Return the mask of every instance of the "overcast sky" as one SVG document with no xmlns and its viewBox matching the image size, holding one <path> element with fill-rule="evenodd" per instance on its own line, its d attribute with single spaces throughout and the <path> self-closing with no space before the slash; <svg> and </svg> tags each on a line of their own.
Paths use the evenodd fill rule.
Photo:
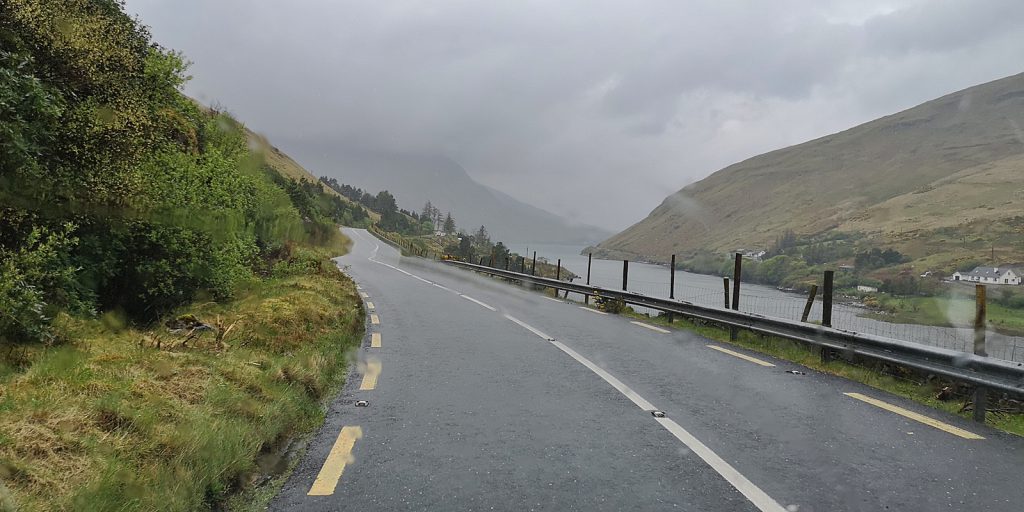
<svg viewBox="0 0 1024 512">
<path fill-rule="evenodd" d="M 206 102 L 222 105 L 319 175 L 332 159 L 325 147 L 356 146 L 387 151 L 438 154 L 456 159 L 476 180 L 571 219 L 619 230 L 639 220 L 672 192 L 729 164 L 760 153 L 837 131 L 966 87 L 1024 71 L 1024 0 L 752 0 L 576 1 L 200 0 L 127 0 L 127 10 L 139 15 L 161 45 L 182 51 L 194 63 L 186 92 Z"/>
</svg>

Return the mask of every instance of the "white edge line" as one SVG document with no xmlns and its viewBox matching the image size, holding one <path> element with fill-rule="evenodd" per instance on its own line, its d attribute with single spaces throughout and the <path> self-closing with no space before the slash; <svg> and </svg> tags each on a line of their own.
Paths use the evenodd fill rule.
<svg viewBox="0 0 1024 512">
<path fill-rule="evenodd" d="M 668 418 L 655 418 L 661 425 L 689 448 L 717 472 L 759 509 L 764 512 L 786 512 L 786 509 L 714 452 L 673 420 Z"/>
<path fill-rule="evenodd" d="M 596 310 L 595 309 L 583 306 L 579 306 L 579 308 L 593 313 L 603 315 L 607 315 L 608 313 Z"/>
<path fill-rule="evenodd" d="M 610 384 L 621 393 L 631 400 L 635 404 L 644 411 L 653 411 L 657 409 L 656 407 L 609 373 L 586 358 L 576 352 L 567 346 L 556 340 L 548 340 L 554 345 L 567 354 L 588 368 Z"/>
<path fill-rule="evenodd" d="M 544 298 L 548 300 L 554 301 L 562 303 L 564 302 L 563 300 L 545 296 Z"/>
<path fill-rule="evenodd" d="M 632 324 L 639 326 L 658 332 L 665 334 L 670 334 L 671 331 L 657 327 L 652 325 L 637 321 L 631 321 Z"/>
<path fill-rule="evenodd" d="M 787 512 L 787 509 L 783 507 L 714 452 L 673 420 L 668 418 L 655 418 L 661 425 L 708 464 L 762 512 Z M 554 345 L 602 378 L 630 400 L 640 408 L 646 411 L 657 410 L 655 406 L 603 369 L 565 345 L 555 340 L 548 340 Z"/>
<path fill-rule="evenodd" d="M 554 338 L 512 316 L 506 314 L 505 317 L 506 318 L 526 329 L 545 340 L 554 342 Z"/>
<path fill-rule="evenodd" d="M 475 303 L 491 311 L 497 311 L 497 309 L 489 305 L 471 297 L 460 293 L 460 297 Z"/>
<path fill-rule="evenodd" d="M 459 294 L 457 293 L 460 293 L 453 289 L 447 287 L 443 285 L 436 283 L 432 283 L 434 287 L 435 286 L 439 288 L 449 292 Z"/>
</svg>

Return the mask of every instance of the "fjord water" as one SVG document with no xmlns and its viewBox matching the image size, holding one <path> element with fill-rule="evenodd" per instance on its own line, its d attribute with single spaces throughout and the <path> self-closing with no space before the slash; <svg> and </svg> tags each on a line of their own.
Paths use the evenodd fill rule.
<svg viewBox="0 0 1024 512">
<path fill-rule="evenodd" d="M 888 337 L 961 351 L 971 351 L 973 346 L 973 331 L 970 326 L 944 327 L 891 323 L 863 317 L 867 310 L 837 296 L 833 311 L 833 326 L 839 329 Z M 806 301 L 806 296 L 784 292 L 772 287 L 742 282 L 740 298 L 740 311 L 795 320 L 799 319 Z M 674 298 L 703 306 L 724 307 L 724 290 L 722 276 L 698 274 L 676 270 Z M 584 247 L 572 245 L 512 243 L 509 249 L 529 258 L 536 251 L 538 259 L 543 258 L 553 264 L 560 259 L 563 267 L 578 275 L 576 283 L 586 283 L 588 257 L 582 253 Z M 668 266 L 629 262 L 627 290 L 654 297 L 669 298 L 670 272 Z M 1024 338 L 1008 336 L 988 331 L 988 356 L 1024 363 Z M 618 260 L 606 260 L 594 258 L 591 265 L 590 284 L 611 289 L 621 289 L 623 264 Z M 813 307 L 808 321 L 821 322 L 820 294 Z M 657 314 L 644 308 L 636 308 L 640 313 Z"/>
</svg>

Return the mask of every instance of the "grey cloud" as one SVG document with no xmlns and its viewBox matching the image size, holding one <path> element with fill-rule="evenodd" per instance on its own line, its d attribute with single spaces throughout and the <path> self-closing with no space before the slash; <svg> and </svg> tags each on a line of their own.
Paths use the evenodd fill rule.
<svg viewBox="0 0 1024 512">
<path fill-rule="evenodd" d="M 126 5 L 152 27 L 157 41 L 185 52 L 195 63 L 187 91 L 205 101 L 218 101 L 315 171 L 331 165 L 333 155 L 347 147 L 443 155 L 460 162 L 478 180 L 574 220 L 621 228 L 638 220 L 670 193 L 730 163 L 779 146 L 796 143 L 892 112 L 956 89 L 1022 71 L 1012 48 L 1024 47 L 1024 3 L 1012 0 L 891 0 L 668 1 L 621 2 L 606 0 L 487 2 L 464 0 L 405 1 L 129 0 Z"/>
</svg>

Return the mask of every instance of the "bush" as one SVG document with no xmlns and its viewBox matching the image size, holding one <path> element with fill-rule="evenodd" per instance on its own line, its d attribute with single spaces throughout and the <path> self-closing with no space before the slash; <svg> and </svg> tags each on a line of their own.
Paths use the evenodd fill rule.
<svg viewBox="0 0 1024 512">
<path fill-rule="evenodd" d="M 75 227 L 67 223 L 58 232 L 40 226 L 34 227 L 16 250 L 10 250 L 0 247 L 0 342 L 52 341 L 52 334 L 49 328 L 49 321 L 59 308 L 81 311 L 89 306 L 76 292 L 78 287 L 75 281 L 76 269 L 66 261 L 66 252 L 78 241 L 69 235 Z"/>
</svg>

